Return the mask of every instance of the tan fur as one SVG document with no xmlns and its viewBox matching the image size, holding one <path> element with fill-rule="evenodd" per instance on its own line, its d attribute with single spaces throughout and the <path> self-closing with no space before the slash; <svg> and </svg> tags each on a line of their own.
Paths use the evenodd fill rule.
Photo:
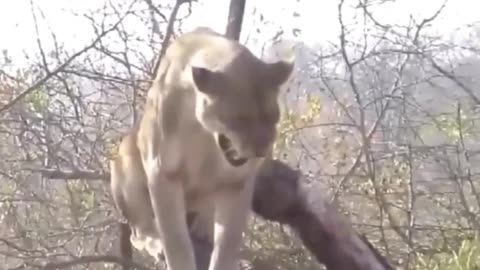
<svg viewBox="0 0 480 270">
<path fill-rule="evenodd" d="M 276 63 L 266 63 L 257 58 L 246 48 L 237 42 L 229 40 L 207 28 L 199 28 L 180 37 L 170 45 L 160 65 L 157 76 L 148 94 L 144 114 L 137 129 L 125 136 L 120 144 L 118 157 L 111 162 L 111 187 L 115 204 L 129 222 L 134 232 L 131 239 L 134 246 L 158 257 L 163 246 L 168 268 L 172 270 L 196 270 L 194 256 L 186 222 L 186 211 L 193 211 L 200 214 L 192 228 L 206 234 L 214 243 L 209 270 L 236 270 L 241 240 L 250 210 L 255 176 L 265 157 L 269 153 L 276 135 L 276 126 L 279 116 L 279 107 L 277 101 L 280 86 L 286 82 L 292 70 L 293 61 L 280 61 Z"/>
</svg>

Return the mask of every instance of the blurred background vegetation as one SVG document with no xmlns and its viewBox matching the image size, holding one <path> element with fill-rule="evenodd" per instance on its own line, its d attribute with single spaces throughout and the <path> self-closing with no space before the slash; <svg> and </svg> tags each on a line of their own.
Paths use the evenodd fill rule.
<svg viewBox="0 0 480 270">
<path fill-rule="evenodd" d="M 283 115 L 275 151 L 275 156 L 302 170 L 308 184 L 320 191 L 320 196 L 332 201 L 371 242 L 400 269 L 479 270 L 480 266 L 480 143 L 479 139 L 480 81 L 480 25 L 475 20 L 455 24 L 453 18 L 467 14 L 471 6 L 462 2 L 431 0 L 425 5 L 409 0 L 336 0 L 317 5 L 313 0 L 285 1 L 285 6 L 248 1 L 241 40 L 259 56 L 268 59 L 277 57 L 293 44 L 298 59 L 295 76 L 282 100 Z M 23 1 L 14 4 L 0 4 L 3 25 L 0 60 L 0 259 L 4 269 L 113 269 L 117 267 L 114 255 L 118 234 L 114 226 L 119 217 L 113 207 L 107 183 L 102 180 L 119 138 L 138 118 L 142 111 L 145 94 L 150 84 L 151 72 L 168 30 L 175 36 L 198 25 L 207 25 L 223 33 L 228 1 L 157 1 L 153 0 L 115 1 Z M 321 269 L 288 228 L 253 217 L 244 250 L 245 266 L 257 269 Z M 153 269 L 152 259 L 137 251 L 134 259 L 148 269 Z"/>
</svg>

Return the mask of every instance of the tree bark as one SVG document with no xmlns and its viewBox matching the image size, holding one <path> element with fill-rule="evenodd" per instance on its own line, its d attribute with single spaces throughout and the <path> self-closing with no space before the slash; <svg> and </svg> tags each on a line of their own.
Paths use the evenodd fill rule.
<svg viewBox="0 0 480 270">
<path fill-rule="evenodd" d="M 120 239 L 120 243 L 119 245 L 121 257 L 125 259 L 130 259 L 128 260 L 132 261 L 133 255 L 133 248 L 130 242 L 131 229 L 129 225 L 126 223 L 119 223 Z M 127 265 L 123 265 L 122 268 L 124 270 L 131 270 L 131 267 Z"/>
<path fill-rule="evenodd" d="M 255 213 L 265 219 L 290 226 L 320 263 L 324 264 L 328 270 L 393 270 L 386 260 L 368 241 L 364 236 L 357 234 L 342 214 L 338 211 L 321 196 L 321 191 L 315 188 L 307 188 L 301 183 L 302 176 L 300 172 L 293 169 L 283 162 L 275 160 L 270 160 L 264 170 L 258 175 L 252 207 Z"/>
</svg>

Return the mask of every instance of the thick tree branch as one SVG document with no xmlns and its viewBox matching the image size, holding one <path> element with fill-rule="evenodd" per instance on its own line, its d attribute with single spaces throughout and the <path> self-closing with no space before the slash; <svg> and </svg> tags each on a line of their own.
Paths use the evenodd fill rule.
<svg viewBox="0 0 480 270">
<path fill-rule="evenodd" d="M 280 161 L 272 160 L 265 169 L 258 175 L 253 204 L 253 209 L 255 213 L 268 220 L 290 225 L 319 262 L 324 264 L 328 270 L 394 270 L 387 262 L 364 237 L 356 233 L 345 217 L 332 205 L 321 197 L 319 190 L 310 187 L 306 188 L 302 182 L 302 176 L 300 172 L 294 170 L 286 164 Z"/>
</svg>

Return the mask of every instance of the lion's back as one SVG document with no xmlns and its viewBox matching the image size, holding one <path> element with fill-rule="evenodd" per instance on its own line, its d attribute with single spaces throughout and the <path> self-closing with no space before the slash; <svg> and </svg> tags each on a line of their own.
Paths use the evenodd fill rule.
<svg viewBox="0 0 480 270">
<path fill-rule="evenodd" d="M 166 61 L 173 60 L 182 69 L 188 69 L 188 66 L 193 65 L 213 69 L 219 69 L 232 61 L 232 59 L 242 51 L 246 49 L 239 43 L 233 40 L 231 40 L 207 27 L 200 27 L 192 31 L 184 34 L 174 40 L 167 50 L 166 55 Z"/>
</svg>

